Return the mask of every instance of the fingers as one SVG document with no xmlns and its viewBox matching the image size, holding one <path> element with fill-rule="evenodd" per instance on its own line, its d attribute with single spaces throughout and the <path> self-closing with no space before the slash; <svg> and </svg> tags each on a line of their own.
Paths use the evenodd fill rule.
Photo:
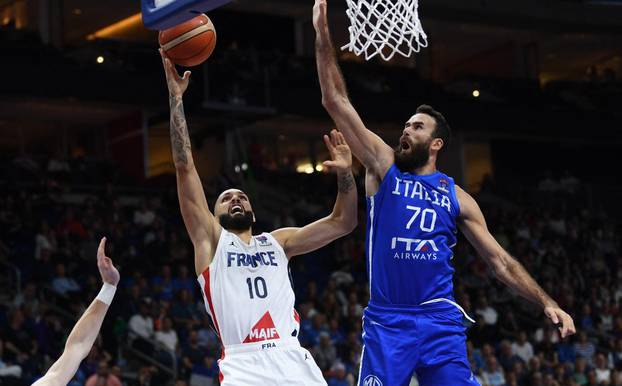
<svg viewBox="0 0 622 386">
<path fill-rule="evenodd" d="M 182 80 L 186 80 L 190 77 L 191 73 L 190 71 L 185 71 L 183 75 Z"/>
<path fill-rule="evenodd" d="M 98 247 L 97 255 L 98 263 L 104 259 L 105 257 L 105 251 L 106 237 L 103 237 L 100 242 L 99 246 Z"/>
<path fill-rule="evenodd" d="M 572 319 L 569 315 L 564 315 L 564 320 L 562 334 L 562 338 L 572 335 L 576 333 L 576 331 L 573 320 Z"/>
<path fill-rule="evenodd" d="M 324 135 L 323 138 L 325 144 L 329 151 L 331 156 L 333 155 L 334 147 L 331 140 L 328 135 Z M 332 133 L 331 134 L 332 136 Z"/>
<path fill-rule="evenodd" d="M 559 324 L 559 319 L 556 313 L 553 311 L 549 309 L 545 310 L 545 313 L 551 320 L 555 325 Z"/>
<path fill-rule="evenodd" d="M 324 161 L 322 164 L 325 171 L 330 172 L 335 166 L 335 162 L 333 161 Z"/>
<path fill-rule="evenodd" d="M 338 145 L 347 145 L 345 138 L 341 132 L 335 129 L 331 132 L 334 133 L 335 143 Z"/>
</svg>

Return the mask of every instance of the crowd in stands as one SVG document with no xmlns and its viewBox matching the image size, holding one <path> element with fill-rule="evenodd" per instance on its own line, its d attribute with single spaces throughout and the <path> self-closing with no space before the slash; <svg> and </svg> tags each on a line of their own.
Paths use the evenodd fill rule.
<svg viewBox="0 0 622 386">
<path fill-rule="evenodd" d="M 72 325 L 96 295 L 101 285 L 95 262 L 95 253 L 100 236 L 108 236 L 110 257 L 120 268 L 122 279 L 99 338 L 70 385 L 160 385 L 173 380 L 176 386 L 218 384 L 219 342 L 204 309 L 203 300 L 194 275 L 192 248 L 183 226 L 174 189 L 124 192 L 112 184 L 101 183 L 94 191 L 82 191 L 73 187 L 71 174 L 62 168 L 39 165 L 36 183 L 21 185 L 3 178 L 0 199 L 0 259 L 19 268 L 23 288 L 0 302 L 0 384 L 27 385 L 42 375 L 60 353 Z M 620 262 L 619 223 L 605 210 L 584 207 L 574 191 L 560 196 L 548 189 L 546 183 L 525 202 L 519 198 L 500 197 L 486 187 L 478 197 L 495 239 L 516 257 L 556 301 L 573 316 L 579 333 L 562 341 L 555 327 L 545 318 L 540 309 L 520 299 L 492 277 L 486 264 L 463 239 L 458 243 L 453 261 L 456 267 L 455 298 L 477 322 L 468 329 L 468 353 L 474 373 L 483 386 L 549 386 L 622 385 L 622 266 Z M 310 255 L 294 258 L 291 268 L 301 322 L 300 343 L 309 349 L 331 386 L 349 386 L 356 383 L 362 346 L 361 317 L 369 296 L 365 276 L 363 239 L 365 212 L 362 204 L 360 226 L 352 235 Z M 317 189 L 326 176 L 293 176 L 300 188 L 314 194 L 305 198 L 321 209 L 335 197 L 332 189 Z M 286 209 L 263 221 L 260 231 L 284 225 L 300 225 L 318 214 Z M 212 203 L 216 193 L 228 182 L 224 181 L 208 187 L 208 201 Z M 174 378 L 165 370 L 170 368 L 177 369 Z"/>
</svg>

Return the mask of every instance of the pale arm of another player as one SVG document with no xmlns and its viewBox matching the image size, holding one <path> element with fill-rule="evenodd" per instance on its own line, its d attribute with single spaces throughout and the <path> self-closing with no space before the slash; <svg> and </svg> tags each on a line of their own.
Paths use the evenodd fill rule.
<svg viewBox="0 0 622 386">
<path fill-rule="evenodd" d="M 352 232 L 358 223 L 357 192 L 356 185 L 351 171 L 352 159 L 350 150 L 343 136 L 334 129 L 329 136 L 323 136 L 332 160 L 323 162 L 324 167 L 337 173 L 338 179 L 338 195 L 332 213 L 326 217 L 300 228 L 285 228 L 274 231 L 272 234 L 283 248 L 288 258 L 316 250 L 339 238 Z"/>
<path fill-rule="evenodd" d="M 564 311 L 558 305 L 536 282 L 519 262 L 500 246 L 488 230 L 484 216 L 478 204 L 467 192 L 456 186 L 456 193 L 460 208 L 460 215 L 458 221 L 459 228 L 481 257 L 485 259 L 492 269 L 495 276 L 513 290 L 525 298 L 543 307 L 545 315 L 551 319 L 554 324 L 558 325 L 562 338 L 574 334 L 576 330 L 572 318 Z"/>
<path fill-rule="evenodd" d="M 171 144 L 176 173 L 178 196 L 182 216 L 189 235 L 194 246 L 195 256 L 195 270 L 198 276 L 209 266 L 222 229 L 209 209 L 201 181 L 193 161 L 190 138 L 187 126 L 183 104 L 183 95 L 189 84 L 190 71 L 186 71 L 181 78 L 170 60 L 169 60 L 160 49 L 169 92 L 170 114 L 170 128 Z"/>
<path fill-rule="evenodd" d="M 110 304 L 114 296 L 120 277 L 119 272 L 114 266 L 110 258 L 105 256 L 105 248 L 106 238 L 102 238 L 97 253 L 97 263 L 100 274 L 104 283 L 101 291 L 97 297 L 89 306 L 72 330 L 66 342 L 64 350 L 61 356 L 49 369 L 45 375 L 33 384 L 33 386 L 66 386 L 74 376 L 81 362 L 89 353 L 98 334 Z"/>
<path fill-rule="evenodd" d="M 317 67 L 322 94 L 322 104 L 336 124 L 338 129 L 342 132 L 357 159 L 370 171 L 380 179 L 382 179 L 394 161 L 394 150 L 384 142 L 378 135 L 367 129 L 357 112 L 349 100 L 345 82 L 337 61 L 328 25 L 326 0 L 316 0 L 313 11 L 313 22 L 316 33 L 316 55 Z"/>
</svg>

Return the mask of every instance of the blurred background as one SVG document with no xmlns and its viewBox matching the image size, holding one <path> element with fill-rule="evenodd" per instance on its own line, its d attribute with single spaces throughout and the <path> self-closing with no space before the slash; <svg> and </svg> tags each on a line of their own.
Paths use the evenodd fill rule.
<svg viewBox="0 0 622 386">
<path fill-rule="evenodd" d="M 492 278 L 486 265 L 462 239 L 454 254 L 456 299 L 478 322 L 468 331 L 470 362 L 482 385 L 622 385 L 622 275 L 620 235 L 622 180 L 618 169 L 622 138 L 622 1 L 543 0 L 422 1 L 420 12 L 430 45 L 414 58 L 367 62 L 345 51 L 338 54 L 353 102 L 369 128 L 396 145 L 404 123 L 420 103 L 430 104 L 445 114 L 454 131 L 453 141 L 440 167 L 478 199 L 494 235 L 575 319 L 579 333 L 563 342 L 538 309 L 521 300 Z M 168 129 L 168 100 L 155 32 L 143 29 L 137 1 L 35 0 L 0 0 L 0 385 L 30 385 L 59 356 L 71 327 L 100 289 L 94 254 L 100 237 L 108 236 L 111 256 L 122 272 L 122 281 L 99 338 L 71 385 L 95 385 L 99 379 L 110 385 L 217 385 L 219 344 L 207 318 L 193 271 L 192 248 L 179 213 Z M 311 0 L 238 1 L 210 13 L 219 35 L 214 55 L 194 71 L 185 103 L 196 163 L 210 205 L 224 188 L 239 187 L 251 195 L 258 220 L 255 232 L 306 223 L 330 212 L 336 192 L 335 177 L 322 172 L 321 164 L 328 156 L 320 137 L 334 126 L 323 109 L 315 68 Z M 312 351 L 330 386 L 355 385 L 361 348 L 361 314 L 368 301 L 363 239 L 366 220 L 362 168 L 356 166 L 361 201 L 359 227 L 354 233 L 315 253 L 293 259 L 290 265 L 302 323 L 300 342 Z M 347 43 L 345 1 L 330 0 L 329 10 L 336 47 Z"/>
</svg>

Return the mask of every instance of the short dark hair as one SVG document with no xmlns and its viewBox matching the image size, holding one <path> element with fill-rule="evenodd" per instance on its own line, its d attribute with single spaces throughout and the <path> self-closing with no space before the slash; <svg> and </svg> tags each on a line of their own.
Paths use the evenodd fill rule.
<svg viewBox="0 0 622 386">
<path fill-rule="evenodd" d="M 429 105 L 424 105 L 419 106 L 416 111 L 417 114 L 426 114 L 435 119 L 436 125 L 435 131 L 432 133 L 433 138 L 442 138 L 444 145 L 441 151 L 448 147 L 451 140 L 451 129 L 444 116 L 439 112 Z"/>
</svg>

